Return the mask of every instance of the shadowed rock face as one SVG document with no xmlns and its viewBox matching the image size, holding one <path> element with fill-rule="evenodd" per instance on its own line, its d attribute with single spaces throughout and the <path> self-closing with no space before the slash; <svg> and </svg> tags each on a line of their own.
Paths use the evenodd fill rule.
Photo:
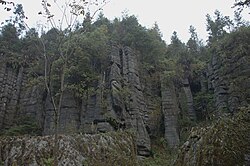
<svg viewBox="0 0 250 166">
<path fill-rule="evenodd" d="M 0 105 L 0 127 L 1 129 L 12 125 L 13 121 L 16 116 L 16 109 L 18 102 L 19 97 L 20 99 L 20 92 L 23 76 L 23 68 L 18 71 L 18 73 L 14 71 L 5 64 L 3 64 L 1 68 L 0 75 L 0 85 L 1 89 L 0 98 L 1 96 Z"/>
<path fill-rule="evenodd" d="M 196 121 L 196 116 L 194 108 L 193 97 L 193 95 L 191 91 L 190 84 L 188 79 L 184 79 L 182 82 L 183 86 L 182 89 L 183 89 L 186 101 L 183 102 L 185 102 L 187 109 L 186 107 L 187 114 L 190 119 L 194 121 L 195 119 Z"/>
<path fill-rule="evenodd" d="M 37 86 L 31 87 L 27 86 L 27 78 L 25 70 L 23 67 L 17 68 L 19 69 L 14 69 L 7 64 L 9 63 L 4 63 L 4 59 L 1 57 L 2 62 L 0 65 L 0 129 L 5 129 L 11 127 L 19 118 L 24 117 L 32 117 L 36 119 L 38 124 L 41 126 L 43 125 L 44 106 L 43 99 L 43 91 Z"/>
<path fill-rule="evenodd" d="M 78 131 L 80 119 L 79 115 L 79 109 L 75 99 L 73 95 L 68 91 L 64 92 L 62 107 L 60 115 L 59 124 L 58 129 L 59 127 L 59 133 L 74 133 Z M 45 106 L 46 110 L 45 109 L 44 128 L 43 133 L 46 135 L 53 134 L 54 128 L 54 112 L 53 107 L 50 101 L 49 102 L 49 97 L 46 98 Z"/>
<path fill-rule="evenodd" d="M 220 110 L 225 109 L 228 107 L 228 101 L 227 103 L 228 97 L 228 85 L 226 84 L 226 80 L 222 77 L 224 77 L 221 72 L 220 74 L 220 69 L 222 65 L 221 58 L 220 60 L 219 56 L 216 55 L 212 57 L 211 63 L 208 69 L 210 83 L 211 85 L 209 86 L 210 90 L 213 90 L 215 95 L 215 102 L 216 108 Z"/>
<path fill-rule="evenodd" d="M 146 129 L 145 119 L 145 115 L 148 113 L 147 108 L 143 94 L 142 90 L 142 86 L 140 82 L 138 65 L 137 58 L 133 51 L 130 48 L 126 47 L 124 48 L 113 48 L 116 54 L 111 54 L 111 59 L 112 59 L 110 68 L 109 77 L 111 94 L 110 96 L 112 103 L 111 112 L 114 112 L 120 124 L 123 120 L 124 121 L 127 129 L 133 129 L 137 134 L 137 138 L 136 140 L 138 148 L 138 154 L 141 155 L 148 156 L 150 151 L 150 139 L 148 133 Z"/>
<path fill-rule="evenodd" d="M 136 54 L 128 47 L 119 48 L 117 47 L 112 47 L 109 58 L 110 62 L 106 71 L 104 71 L 99 81 L 96 85 L 92 85 L 95 89 L 95 93 L 90 93 L 83 99 L 76 98 L 72 92 L 66 90 L 64 94 L 59 121 L 59 126 L 58 130 L 60 134 L 67 133 L 73 133 L 77 132 L 90 133 L 105 132 L 123 129 L 132 129 L 136 134 L 136 141 L 138 148 L 138 154 L 146 156 L 150 155 L 150 140 L 148 132 L 146 129 L 146 121 L 148 112 L 144 97 L 142 86 L 139 75 L 139 69 Z M 10 127 L 14 123 L 15 117 L 26 115 L 37 121 L 39 125 L 43 130 L 43 135 L 48 135 L 53 134 L 54 128 L 54 111 L 49 97 L 45 92 L 43 88 L 38 86 L 28 86 L 27 75 L 23 68 L 15 70 L 8 67 L 6 63 L 0 65 L 0 88 L 1 92 L 0 109 L 0 124 L 2 129 Z"/>
<path fill-rule="evenodd" d="M 175 88 L 171 79 L 163 78 L 161 78 L 161 87 L 162 105 L 162 109 L 164 117 L 165 137 L 166 141 L 167 139 L 168 144 L 171 148 L 176 147 L 179 143 L 179 136 L 177 128 L 178 128 L 177 123 L 178 112 L 179 110 L 178 108 L 176 95 Z"/>
<path fill-rule="evenodd" d="M 250 91 L 249 92 L 250 78 L 250 60 L 249 54 L 241 54 L 233 56 L 232 55 L 223 57 L 215 53 L 212 58 L 211 62 L 208 67 L 208 88 L 214 92 L 215 103 L 218 110 L 223 110 L 227 112 L 235 112 L 239 106 L 245 106 L 250 103 L 249 97 Z"/>
<path fill-rule="evenodd" d="M 169 84 L 165 84 L 166 80 L 161 80 L 159 72 L 155 74 L 148 71 L 144 71 L 140 68 L 137 56 L 131 48 L 112 46 L 110 50 L 108 67 L 100 75 L 100 79 L 91 88 L 95 90 L 85 94 L 84 99 L 77 98 L 71 91 L 66 90 L 64 94 L 59 121 L 59 126 L 58 130 L 60 134 L 69 133 L 75 133 L 77 132 L 94 134 L 100 132 L 106 132 L 126 129 L 130 129 L 136 133 L 136 142 L 139 155 L 146 156 L 150 156 L 150 139 L 149 134 L 153 138 L 159 136 L 160 131 L 160 136 L 164 136 L 170 146 L 175 148 L 179 143 L 179 136 L 178 132 L 177 119 L 179 111 L 179 99 L 177 96 L 181 90 L 186 99 L 184 102 L 187 107 L 188 115 L 191 119 L 195 119 L 192 94 L 188 80 L 183 80 L 178 90 L 171 79 L 167 80 Z M 43 135 L 49 135 L 54 133 L 54 111 L 49 97 L 46 93 L 43 87 L 38 85 L 28 86 L 28 80 L 25 68 L 21 68 L 14 70 L 5 63 L 1 63 L 0 82 L 1 97 L 0 104 L 0 121 L 1 129 L 10 127 L 14 122 L 16 116 L 28 116 L 37 121 L 42 130 Z"/>
</svg>

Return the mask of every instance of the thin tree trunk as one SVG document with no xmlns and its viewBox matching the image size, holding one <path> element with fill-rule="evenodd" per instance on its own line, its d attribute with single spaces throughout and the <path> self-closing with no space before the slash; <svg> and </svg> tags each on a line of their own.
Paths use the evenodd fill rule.
<svg viewBox="0 0 250 166">
<path fill-rule="evenodd" d="M 55 131 L 54 135 L 55 137 L 54 142 L 55 140 L 54 144 L 55 142 L 54 151 L 54 165 L 57 166 L 58 164 L 59 152 L 58 154 L 59 150 L 59 136 L 58 138 L 59 133 L 58 132 L 60 119 L 61 109 L 63 98 L 65 88 L 64 79 L 65 81 L 65 76 L 66 62 L 64 62 L 62 69 L 60 84 L 60 96 L 58 106 L 57 112 L 56 110 L 55 115 Z"/>
</svg>

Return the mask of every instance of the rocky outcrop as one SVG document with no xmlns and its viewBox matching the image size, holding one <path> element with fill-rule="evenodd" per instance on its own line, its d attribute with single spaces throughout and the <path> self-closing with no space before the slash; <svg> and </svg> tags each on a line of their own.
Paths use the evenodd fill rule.
<svg viewBox="0 0 250 166">
<path fill-rule="evenodd" d="M 59 120 L 59 133 L 73 133 L 77 132 L 88 133 L 108 132 L 123 129 L 132 129 L 137 135 L 136 139 L 138 148 L 138 154 L 141 155 L 146 156 L 150 155 L 150 140 L 148 132 L 146 129 L 146 122 L 148 118 L 148 112 L 139 75 L 139 69 L 136 54 L 128 47 L 121 48 L 113 46 L 111 50 L 109 58 L 110 60 L 110 64 L 106 71 L 104 71 L 102 77 L 96 85 L 93 85 L 94 92 L 90 93 L 87 93 L 85 99 L 77 99 L 72 92 L 66 91 L 64 95 Z M 54 128 L 54 111 L 49 96 L 47 96 L 45 102 L 44 110 L 45 108 L 44 118 L 43 133 L 46 135 L 53 134 Z"/>
<path fill-rule="evenodd" d="M 193 95 L 191 91 L 189 80 L 187 78 L 182 81 L 182 89 L 184 93 L 182 94 L 186 97 L 184 97 L 184 101 L 181 102 L 184 102 L 185 106 L 185 108 L 181 108 L 184 109 L 182 110 L 187 112 L 187 115 L 189 119 L 194 121 L 196 120 L 196 116 L 194 108 L 193 97 Z"/>
<path fill-rule="evenodd" d="M 136 153 L 134 143 L 135 141 L 132 134 L 127 132 L 114 132 L 112 133 L 101 134 L 93 135 L 74 135 L 70 136 L 60 135 L 59 138 L 59 154 L 58 158 L 60 166 L 67 166 L 65 165 L 77 166 L 81 165 L 100 166 L 104 163 L 108 166 L 119 165 L 137 165 L 136 157 Z M 53 149 L 54 145 L 53 136 L 46 136 L 42 137 L 0 137 L 0 160 L 1 164 L 8 166 L 9 165 L 24 165 L 28 166 L 49 165 L 53 165 Z"/>
<path fill-rule="evenodd" d="M 1 129 L 6 128 L 11 126 L 14 122 L 13 122 L 16 116 L 16 108 L 19 101 L 20 95 L 20 90 L 22 83 L 23 71 L 23 67 L 19 70 L 15 71 L 8 67 L 6 63 L 5 63 L 1 65 L 0 78 L 0 86 L 1 90 L 0 97 L 0 127 Z"/>
<path fill-rule="evenodd" d="M 249 55 L 230 56 L 226 56 L 222 58 L 221 55 L 214 54 L 211 62 L 208 67 L 209 89 L 214 91 L 215 105 L 218 110 L 223 110 L 231 112 L 235 112 L 239 106 L 245 106 L 250 103 L 249 98 L 250 90 L 249 92 L 250 74 Z"/>
<path fill-rule="evenodd" d="M 62 104 L 61 109 L 59 120 L 58 132 L 61 133 L 75 133 L 78 131 L 79 127 L 80 118 L 79 113 L 79 108 L 73 95 L 68 91 L 66 91 L 63 96 L 63 100 Z M 54 132 L 54 109 L 49 99 L 49 97 L 46 98 L 45 109 L 44 123 L 43 130 L 43 134 L 46 135 L 53 134 Z"/>
<path fill-rule="evenodd" d="M 218 42 L 218 46 L 212 48 L 211 50 L 213 54 L 211 61 L 208 67 L 209 88 L 214 91 L 214 97 L 216 104 L 217 109 L 225 111 L 223 112 L 228 112 L 233 113 L 237 112 L 238 108 L 250 104 L 250 92 L 249 88 L 250 82 L 250 52 L 249 45 L 250 41 L 249 34 L 249 28 L 245 27 L 245 28 L 242 27 L 233 32 L 228 35 L 225 35 L 224 39 Z"/>
<path fill-rule="evenodd" d="M 0 97 L 0 129 L 2 130 L 7 129 L 16 124 L 19 118 L 24 117 L 29 117 L 37 120 L 37 121 L 41 127 L 43 124 L 43 112 L 44 114 L 43 105 L 43 92 L 41 91 L 39 86 L 34 86 L 30 87 L 27 83 L 27 75 L 24 67 L 20 66 L 14 68 L 7 62 L 6 62 L 4 58 L 1 58 L 2 62 L 0 65 L 0 92 L 1 90 Z"/>
<path fill-rule="evenodd" d="M 165 135 L 165 139 L 166 139 L 168 144 L 170 148 L 176 147 L 179 143 L 179 138 L 177 121 L 178 113 L 179 112 L 178 107 L 175 89 L 174 85 L 171 79 L 161 77 L 161 86 L 162 106 L 162 110 L 164 117 Z"/>
<path fill-rule="evenodd" d="M 136 141 L 138 154 L 144 156 L 149 156 L 151 148 L 150 145 L 150 138 L 161 137 L 165 134 L 165 138 L 171 147 L 176 147 L 179 143 L 179 137 L 177 119 L 179 112 L 186 108 L 187 115 L 191 120 L 195 120 L 195 115 L 193 105 L 193 99 L 189 82 L 186 78 L 177 86 L 173 81 L 161 79 L 158 71 L 144 71 L 137 60 L 138 58 L 134 51 L 128 47 L 111 46 L 107 69 L 100 74 L 99 80 L 94 83 L 85 93 L 82 98 L 75 96 L 73 92 L 65 89 L 59 120 L 58 132 L 62 134 L 67 133 L 86 133 L 93 134 L 103 132 L 101 133 L 126 129 L 130 129 L 136 133 Z M 1 67 L 1 77 L 0 81 L 2 93 L 0 107 L 1 105 L 1 123 L 3 128 L 8 128 L 17 116 L 28 116 L 33 118 L 38 124 L 42 130 L 43 135 L 49 135 L 54 133 L 54 111 L 49 97 L 45 90 L 38 84 L 29 84 L 26 69 L 21 67 L 15 70 L 4 63 Z M 184 97 L 183 103 L 184 107 L 180 106 L 179 95 Z"/>
<path fill-rule="evenodd" d="M 179 112 L 184 110 L 191 120 L 196 120 L 193 105 L 193 99 L 188 79 L 184 79 L 177 85 L 170 79 L 160 79 L 160 72 L 152 71 L 144 71 L 137 60 L 138 58 L 134 51 L 128 47 L 111 46 L 107 69 L 100 74 L 99 80 L 88 88 L 82 98 L 77 97 L 70 90 L 65 90 L 59 120 L 58 132 L 61 134 L 80 133 L 87 133 L 91 134 L 102 133 L 127 129 L 134 131 L 136 134 L 136 142 L 138 154 L 142 156 L 149 156 L 151 148 L 150 138 L 165 137 L 170 147 L 176 147 L 179 143 L 179 134 L 177 120 Z M 42 131 L 42 135 L 47 135 L 54 134 L 54 112 L 49 95 L 39 84 L 32 84 L 31 86 L 24 68 L 19 68 L 15 70 L 7 65 L 7 63 L 3 63 L 1 67 L 1 77 L 0 81 L 2 93 L 0 107 L 1 105 L 1 123 L 2 127 L 7 129 L 14 121 L 15 117 L 20 116 L 29 116 L 38 124 Z M 184 104 L 180 106 L 181 102 L 177 100 L 181 100 Z M 183 100 L 178 96 L 184 96 Z"/>
<path fill-rule="evenodd" d="M 250 149 L 250 141 L 249 143 L 250 135 L 250 112 L 249 108 L 243 108 L 238 114 L 233 117 L 225 117 L 216 122 L 209 126 L 205 127 L 201 127 L 193 128 L 190 135 L 188 139 L 181 148 L 176 161 L 174 165 L 179 166 L 189 166 L 212 165 L 220 165 L 224 166 L 233 165 L 249 165 L 250 163 L 249 159 Z"/>
<path fill-rule="evenodd" d="M 150 138 L 155 139 L 155 138 L 164 137 L 164 118 L 162 110 L 161 86 L 160 77 L 160 73 L 155 71 L 145 70 L 141 70 L 140 76 L 142 76 L 140 80 L 143 87 L 142 87 L 145 100 L 145 101 L 147 105 L 147 110 L 148 112 L 145 119 L 147 130 L 150 136 Z"/>
<path fill-rule="evenodd" d="M 228 107 L 228 85 L 225 80 L 224 77 L 220 71 L 221 67 L 222 67 L 221 60 L 218 55 L 214 55 L 212 58 L 210 66 L 208 68 L 210 87 L 209 85 L 209 90 L 213 90 L 214 91 L 215 103 L 216 108 L 219 110 L 227 109 Z"/>
<path fill-rule="evenodd" d="M 150 155 L 150 139 L 147 131 L 145 122 L 147 117 L 147 108 L 143 94 L 142 90 L 142 86 L 140 82 L 139 71 L 136 54 L 128 47 L 122 48 L 114 48 L 113 52 L 111 55 L 111 64 L 109 70 L 109 80 L 111 93 L 110 97 L 112 102 L 112 106 L 110 112 L 114 112 L 118 120 L 118 123 L 125 123 L 126 128 L 134 130 L 137 134 L 137 138 L 138 154 L 141 155 L 146 156 Z"/>
</svg>

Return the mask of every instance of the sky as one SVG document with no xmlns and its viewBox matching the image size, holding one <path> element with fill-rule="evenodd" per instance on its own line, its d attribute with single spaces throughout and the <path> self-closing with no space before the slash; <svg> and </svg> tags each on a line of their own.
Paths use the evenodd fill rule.
<svg viewBox="0 0 250 166">
<path fill-rule="evenodd" d="M 109 3 L 103 7 L 103 12 L 106 17 L 112 20 L 116 17 L 121 17 L 124 12 L 130 15 L 135 15 L 138 19 L 140 23 L 148 28 L 152 27 L 155 22 L 158 24 L 164 39 L 166 43 L 170 43 L 170 39 L 174 31 L 176 31 L 179 37 L 183 42 L 187 42 L 190 36 L 188 30 L 190 25 L 192 25 L 196 28 L 199 38 L 206 42 L 207 37 L 206 26 L 206 14 L 210 14 L 212 16 L 216 9 L 220 11 L 224 16 L 230 16 L 233 20 L 234 9 L 230 8 L 234 5 L 234 0 L 181 0 L 177 1 L 171 0 L 156 0 L 152 1 L 148 0 L 109 0 Z M 30 27 L 35 27 L 43 18 L 37 14 L 39 10 L 42 11 L 41 0 L 32 0 L 32 2 L 29 0 L 17 0 L 19 1 L 11 0 L 16 3 L 20 3 L 23 5 L 25 13 L 28 18 L 26 21 Z M 2 9 L 1 9 L 0 22 L 7 18 L 7 14 L 2 14 Z M 246 13 L 248 12 L 243 13 L 244 19 L 250 21 L 250 14 Z M 50 3 L 53 4 L 53 1 Z"/>
</svg>

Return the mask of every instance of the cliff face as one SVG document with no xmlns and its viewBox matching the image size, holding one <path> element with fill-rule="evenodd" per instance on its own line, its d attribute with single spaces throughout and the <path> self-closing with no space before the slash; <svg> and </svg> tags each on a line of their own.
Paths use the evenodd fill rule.
<svg viewBox="0 0 250 166">
<path fill-rule="evenodd" d="M 249 92 L 250 76 L 250 63 L 249 54 L 247 53 L 245 54 L 241 54 L 233 56 L 230 54 L 229 56 L 225 56 L 217 54 L 213 55 L 211 62 L 208 67 L 208 88 L 214 92 L 215 103 L 218 110 L 222 110 L 232 112 L 236 112 L 239 106 L 245 106 L 250 103 L 249 97 L 250 91 Z"/>
<path fill-rule="evenodd" d="M 159 136 L 163 136 L 170 147 L 176 147 L 180 141 L 179 135 L 178 116 L 181 114 L 187 116 L 190 120 L 195 121 L 196 117 L 194 107 L 193 95 L 191 89 L 190 80 L 178 78 L 178 81 L 166 77 L 158 71 L 147 71 L 143 70 L 136 54 L 130 47 L 124 47 L 112 46 L 109 53 L 108 66 L 100 75 L 99 79 L 95 85 L 91 85 L 92 90 L 82 98 L 77 97 L 73 92 L 68 89 L 64 93 L 61 111 L 59 121 L 59 133 L 88 133 L 92 134 L 129 129 L 133 131 L 136 135 L 136 142 L 138 154 L 144 156 L 149 156 L 151 148 L 151 139 Z M 44 89 L 42 84 L 30 84 L 27 68 L 23 67 L 14 67 L 1 56 L 0 71 L 0 126 L 1 132 L 10 129 L 18 123 L 23 117 L 27 117 L 35 122 L 43 135 L 49 135 L 54 133 L 54 111 L 48 95 Z M 236 56 L 225 56 L 215 53 L 212 58 L 207 71 L 201 81 L 201 87 L 202 91 L 213 91 L 216 106 L 218 110 L 226 110 L 231 112 L 235 112 L 239 106 L 245 106 L 250 103 L 249 97 L 250 91 L 250 63 L 249 54 L 240 54 Z"/>
<path fill-rule="evenodd" d="M 215 46 L 211 46 L 210 50 L 212 55 L 207 72 L 203 76 L 208 78 L 207 88 L 203 83 L 203 90 L 211 90 L 215 101 L 215 111 L 213 112 L 217 120 L 212 122 L 206 127 L 201 126 L 193 129 L 189 138 L 180 149 L 175 165 L 249 165 L 250 144 L 249 140 L 250 136 L 249 122 L 250 114 L 249 110 L 250 98 L 250 52 L 249 45 L 250 41 L 248 28 L 243 28 L 224 36 L 224 38 L 218 41 Z"/>
<path fill-rule="evenodd" d="M 92 91 L 86 94 L 85 99 L 76 97 L 72 91 L 66 90 L 64 94 L 59 121 L 59 133 L 75 133 L 77 132 L 95 134 L 101 132 L 105 132 L 129 129 L 136 133 L 136 142 L 139 155 L 146 156 L 150 156 L 151 142 L 150 138 L 155 138 L 163 135 L 170 147 L 176 147 L 179 143 L 179 130 L 177 121 L 180 111 L 185 111 L 188 117 L 192 120 L 196 120 L 193 104 L 193 99 L 190 87 L 189 80 L 185 80 L 177 86 L 172 79 L 168 79 L 161 77 L 159 72 L 152 72 L 143 70 L 137 56 L 131 48 L 112 46 L 110 50 L 108 67 L 102 72 L 96 85 L 92 85 Z M 0 67 L 1 71 L 0 76 L 1 99 L 0 97 L 0 123 L 2 131 L 10 128 L 17 123 L 18 117 L 28 117 L 37 123 L 43 135 L 48 135 L 53 134 L 54 128 L 54 111 L 51 103 L 50 98 L 44 89 L 42 84 L 32 85 L 29 84 L 26 68 L 22 67 L 15 69 L 3 61 Z"/>
<path fill-rule="evenodd" d="M 149 155 L 150 145 L 150 141 L 148 132 L 146 129 L 146 123 L 148 111 L 147 108 L 142 90 L 142 85 L 140 81 L 139 73 L 139 69 L 136 55 L 130 48 L 127 47 L 123 48 L 113 48 L 113 50 L 110 57 L 111 61 L 107 74 L 107 79 L 110 91 L 110 94 L 106 95 L 110 102 L 110 106 L 105 115 L 109 119 L 113 119 L 120 125 L 125 125 L 126 128 L 134 130 L 137 134 L 137 141 L 138 151 L 139 155 Z"/>
<path fill-rule="evenodd" d="M 148 111 L 143 92 L 142 85 L 140 82 L 139 71 L 137 57 L 131 49 L 127 47 L 121 48 L 113 47 L 109 57 L 110 59 L 110 64 L 106 71 L 103 74 L 99 82 L 95 88 L 95 92 L 88 95 L 86 100 L 79 100 L 69 91 L 67 89 L 63 97 L 63 102 L 59 122 L 59 133 L 72 133 L 77 132 L 92 133 L 112 131 L 122 129 L 132 129 L 137 135 L 138 154 L 146 156 L 150 154 L 150 140 L 146 125 Z M 1 121 L 0 119 L 1 129 L 7 129 L 12 126 L 15 122 L 16 117 L 24 115 L 30 117 L 39 122 L 39 126 L 43 129 L 43 134 L 53 134 L 54 124 L 54 111 L 48 95 L 47 96 L 42 88 L 37 86 L 28 87 L 27 76 L 25 75 L 24 68 L 20 68 L 15 71 L 11 68 L 8 68 L 7 63 L 3 63 L 1 66 L 1 76 L 0 85 L 2 93 L 1 94 L 0 109 Z"/>
<path fill-rule="evenodd" d="M 12 125 L 16 123 L 17 119 L 28 116 L 35 118 L 40 126 L 42 126 L 44 122 L 43 121 L 44 110 L 43 95 L 43 91 L 39 90 L 38 86 L 28 87 L 27 84 L 27 76 L 24 68 L 22 67 L 15 69 L 2 59 L 3 60 L 0 66 L 0 92 L 1 90 L 0 97 L 0 128 L 3 129 L 11 127 Z"/>
<path fill-rule="evenodd" d="M 168 145 L 172 148 L 178 145 L 179 143 L 179 138 L 177 120 L 179 111 L 176 94 L 175 87 L 172 80 L 167 78 L 161 78 L 161 87 L 162 105 L 162 109 L 164 117 L 165 138 L 167 141 Z"/>
</svg>

